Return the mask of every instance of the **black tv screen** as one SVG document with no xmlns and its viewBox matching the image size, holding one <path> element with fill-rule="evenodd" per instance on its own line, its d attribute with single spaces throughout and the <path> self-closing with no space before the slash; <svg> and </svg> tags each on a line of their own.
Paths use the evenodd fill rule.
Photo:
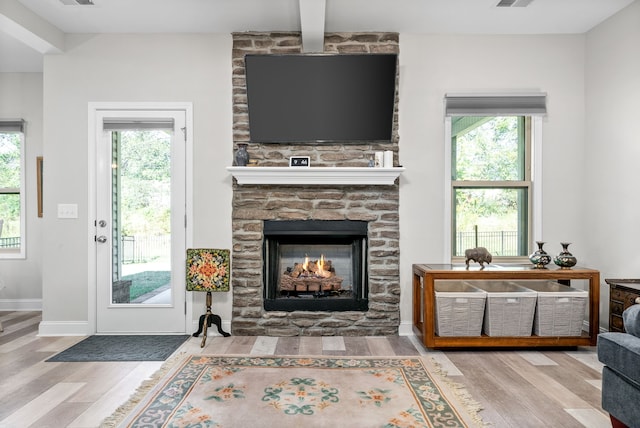
<svg viewBox="0 0 640 428">
<path fill-rule="evenodd" d="M 392 134 L 396 78 L 397 54 L 363 54 L 317 55 L 292 54 L 288 55 L 246 55 L 245 61 L 250 141 L 258 143 L 285 143 L 336 142 L 391 141 Z"/>
</svg>

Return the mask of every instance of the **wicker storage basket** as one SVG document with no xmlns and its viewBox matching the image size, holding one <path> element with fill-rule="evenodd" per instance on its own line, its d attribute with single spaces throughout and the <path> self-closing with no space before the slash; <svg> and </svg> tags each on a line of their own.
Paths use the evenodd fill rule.
<svg viewBox="0 0 640 428">
<path fill-rule="evenodd" d="M 531 336 L 537 293 L 509 281 L 468 281 L 472 286 L 477 287 L 487 292 L 483 328 L 484 333 L 489 336 Z"/>
<path fill-rule="evenodd" d="M 486 292 L 472 286 L 465 282 L 452 280 L 436 280 L 434 284 L 436 317 L 435 322 L 435 331 L 438 336 L 479 336 L 481 335 L 486 297 Z"/>
<path fill-rule="evenodd" d="M 577 289 L 552 281 L 518 281 L 519 284 L 538 293 L 533 330 L 534 334 L 540 336 L 581 336 L 584 321 L 587 302 L 589 296 L 587 291 Z"/>
</svg>

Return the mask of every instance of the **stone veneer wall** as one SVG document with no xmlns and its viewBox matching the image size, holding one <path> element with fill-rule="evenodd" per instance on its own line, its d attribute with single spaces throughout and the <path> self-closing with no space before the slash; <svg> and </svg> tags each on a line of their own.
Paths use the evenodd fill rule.
<svg viewBox="0 0 640 428">
<path fill-rule="evenodd" d="M 232 334 L 239 335 L 292 336 L 303 335 L 335 335 L 356 336 L 397 334 L 400 320 L 399 307 L 400 292 L 399 277 L 399 185 L 383 186 L 308 186 L 238 185 L 234 179 L 233 190 L 232 237 L 233 241 L 232 260 L 233 317 L 231 326 Z M 264 220 L 313 220 L 363 220 L 369 222 L 369 310 L 365 312 L 358 311 L 334 312 L 295 311 L 291 312 L 265 311 L 263 307 L 263 290 L 262 229 Z M 257 159 L 260 166 L 288 166 L 288 157 L 297 155 L 310 156 L 312 166 L 347 166 L 366 167 L 374 151 L 393 150 L 396 166 L 398 147 L 398 117 L 396 96 L 394 113 L 393 140 L 391 145 L 378 143 L 333 145 L 329 144 L 249 144 L 248 151 L 252 159 Z M 234 152 L 238 143 L 248 143 L 249 131 L 244 65 L 244 54 L 301 53 L 301 33 L 249 32 L 233 34 L 233 124 Z M 398 53 L 398 33 L 327 33 L 325 37 L 325 53 Z"/>
</svg>

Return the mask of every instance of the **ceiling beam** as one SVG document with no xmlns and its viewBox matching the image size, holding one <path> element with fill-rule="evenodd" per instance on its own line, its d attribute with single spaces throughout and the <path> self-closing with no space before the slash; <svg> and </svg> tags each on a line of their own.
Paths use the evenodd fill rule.
<svg viewBox="0 0 640 428">
<path fill-rule="evenodd" d="M 0 0 L 0 31 L 16 39 L 42 54 L 53 53 L 60 53 L 64 51 L 64 33 L 59 29 L 37 15 L 16 0 Z"/>
<path fill-rule="evenodd" d="M 325 11 L 326 7 L 326 0 L 299 0 L 300 15 L 301 21 L 302 43 L 303 46 L 302 51 L 306 53 L 323 52 L 324 48 Z"/>
</svg>

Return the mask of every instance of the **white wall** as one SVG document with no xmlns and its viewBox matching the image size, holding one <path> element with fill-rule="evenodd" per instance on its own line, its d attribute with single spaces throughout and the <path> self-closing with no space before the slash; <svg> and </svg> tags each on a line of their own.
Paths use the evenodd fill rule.
<svg viewBox="0 0 640 428">
<path fill-rule="evenodd" d="M 43 78 L 42 73 L 0 73 L 0 118 L 10 119 L 23 118 L 26 122 L 25 134 L 26 178 L 26 259 L 0 259 L 0 276 L 5 282 L 6 289 L 0 291 L 0 310 L 10 310 L 21 309 L 32 310 L 41 308 L 42 288 L 42 218 L 37 218 L 36 181 L 36 157 L 42 155 L 43 138 L 42 130 L 43 112 L 42 108 Z"/>
<path fill-rule="evenodd" d="M 400 89 L 399 100 L 400 163 L 407 169 L 401 179 L 400 198 L 401 310 L 404 333 L 411 322 L 411 265 L 415 263 L 441 263 L 450 261 L 444 255 L 445 230 L 444 207 L 445 184 L 444 169 L 444 129 L 443 96 L 448 92 L 542 91 L 548 94 L 548 114 L 543 121 L 543 177 L 534 184 L 543 186 L 542 217 L 543 231 L 535 238 L 547 241 L 546 250 L 553 255 L 561 250 L 559 242 L 572 242 L 570 249 L 582 265 L 598 267 L 586 254 L 587 237 L 582 232 L 582 220 L 584 216 L 581 178 L 584 165 L 584 69 L 585 35 L 530 36 L 449 36 L 402 34 L 400 38 Z"/>
<path fill-rule="evenodd" d="M 634 223 L 635 188 L 639 168 L 634 164 L 640 147 L 633 131 L 634 98 L 629 95 L 629 85 L 638 94 L 639 56 L 627 57 L 639 43 L 637 3 L 587 35 L 504 36 L 454 36 L 402 34 L 400 38 L 400 163 L 408 169 L 402 176 L 400 189 L 402 317 L 403 329 L 411 329 L 411 264 L 444 261 L 444 146 L 443 97 L 446 92 L 537 90 L 548 93 L 548 113 L 543 122 L 543 178 L 535 183 L 543 187 L 541 238 L 549 243 L 545 247 L 551 254 L 560 251 L 559 241 L 568 241 L 580 264 L 603 270 L 603 276 L 638 276 L 638 252 L 632 249 L 639 226 Z M 62 56 L 46 56 L 44 79 L 44 123 L 46 172 L 45 212 L 55 212 L 56 203 L 79 203 L 79 220 L 59 220 L 45 213 L 44 257 L 43 271 L 44 321 L 58 323 L 87 320 L 87 273 L 90 221 L 88 217 L 87 103 L 91 101 L 186 101 L 194 103 L 194 246 L 229 248 L 231 241 L 231 181 L 225 169 L 232 157 L 231 64 L 231 36 L 212 35 L 103 35 L 94 37 L 74 37 L 68 42 L 74 47 Z M 216 296 L 213 309 L 225 320 L 232 318 L 230 293 Z"/>
<path fill-rule="evenodd" d="M 586 192 L 583 202 L 585 224 L 584 235 L 588 237 L 588 252 L 593 261 L 593 265 L 600 269 L 603 282 L 605 278 L 640 278 L 640 249 L 639 245 L 640 229 L 640 200 L 638 186 L 640 182 L 640 133 L 637 126 L 639 113 L 640 85 L 640 57 L 638 49 L 640 45 L 640 2 L 635 2 L 587 34 L 586 83 L 586 106 L 585 161 L 582 178 Z M 608 319 L 608 306 L 609 290 L 606 282 L 601 289 L 601 312 Z"/>
<path fill-rule="evenodd" d="M 93 255 L 91 248 L 93 219 L 88 217 L 88 177 L 93 173 L 88 166 L 88 102 L 193 102 L 194 126 L 194 164 L 191 172 L 194 190 L 193 211 L 193 247 L 231 248 L 231 179 L 225 169 L 232 161 L 231 57 L 231 35 L 102 35 L 70 37 L 66 44 L 72 47 L 63 55 L 46 55 L 44 63 L 44 130 L 46 137 L 44 149 L 47 172 L 44 204 L 45 212 L 54 213 L 58 203 L 73 203 L 79 206 L 79 219 L 58 219 L 53 215 L 45 215 L 46 232 L 43 242 L 45 255 L 43 265 L 43 324 L 47 333 L 63 330 L 70 324 L 77 331 L 88 322 L 88 287 L 94 286 L 88 277 L 88 266 Z M 230 293 L 217 293 L 213 310 L 227 320 L 231 318 Z M 204 310 L 204 297 L 199 295 L 195 298 L 194 317 Z"/>
</svg>

